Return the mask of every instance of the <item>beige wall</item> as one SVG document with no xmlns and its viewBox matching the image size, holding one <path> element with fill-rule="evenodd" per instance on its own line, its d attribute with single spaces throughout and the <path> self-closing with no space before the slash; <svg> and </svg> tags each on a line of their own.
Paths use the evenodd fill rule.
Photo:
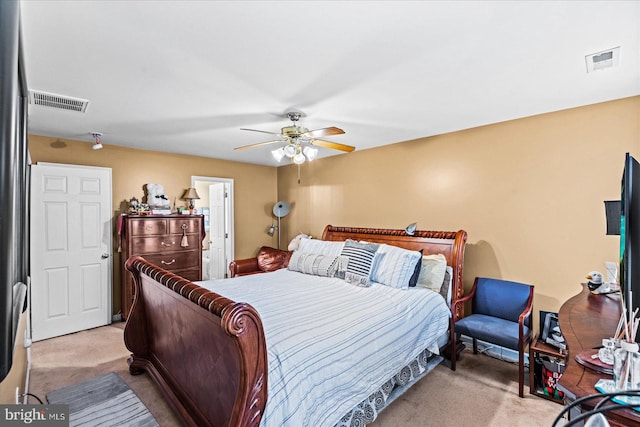
<svg viewBox="0 0 640 427">
<path fill-rule="evenodd" d="M 538 310 L 557 311 L 563 302 L 580 291 L 586 274 L 593 270 L 605 271 L 604 262 L 618 260 L 619 237 L 605 235 L 605 218 L 603 200 L 620 199 L 620 185 L 626 151 L 640 158 L 640 96 L 521 119 L 318 160 L 300 167 L 301 183 L 297 185 L 297 169 L 294 165 L 278 168 L 278 198 L 292 203 L 292 212 L 283 222 L 283 240 L 287 241 L 300 231 L 319 237 L 325 225 L 403 228 L 416 220 L 420 229 L 452 230 L 465 229 L 468 233 L 464 271 L 466 288 L 470 288 L 475 276 L 487 276 L 531 283 L 536 286 L 535 305 L 536 320 Z M 358 146 L 358 141 L 348 140 L 348 128 L 343 142 Z"/>
<path fill-rule="evenodd" d="M 243 258 L 254 256 L 261 245 L 275 246 L 278 242 L 264 232 L 271 222 L 270 209 L 277 200 L 277 168 L 214 159 L 126 148 L 110 145 L 107 137 L 103 138 L 104 149 L 95 151 L 90 148 L 93 143 L 30 135 L 29 143 L 32 163 L 45 162 L 107 167 L 112 168 L 112 181 L 114 220 L 114 231 L 117 222 L 115 220 L 123 208 L 127 210 L 129 198 L 136 196 L 141 202 L 145 195 L 142 187 L 149 182 L 162 184 L 172 203 L 177 198 L 177 206 L 187 204 L 179 199 L 185 189 L 191 186 L 191 176 L 205 176 L 234 179 L 235 215 L 235 258 Z M 114 314 L 120 311 L 120 264 L 117 243 L 114 241 Z"/>
<path fill-rule="evenodd" d="M 420 229 L 466 230 L 469 236 L 465 262 L 465 283 L 469 288 L 475 276 L 488 276 L 532 283 L 536 286 L 536 310 L 557 311 L 564 301 L 579 292 L 585 274 L 592 270 L 604 271 L 604 261 L 617 261 L 619 237 L 605 235 L 604 200 L 619 199 L 624 153 L 629 152 L 640 159 L 640 96 L 521 119 L 318 160 L 300 166 L 301 183 L 297 185 L 297 167 L 292 165 L 279 168 L 110 146 L 106 140 L 104 150 L 92 151 L 90 143 L 37 136 L 30 136 L 32 162 L 39 161 L 109 167 L 113 169 L 114 218 L 122 203 L 134 196 L 143 198 L 143 185 L 148 182 L 162 183 L 172 200 L 190 185 L 192 175 L 234 178 L 235 204 L 236 259 L 253 256 L 261 245 L 277 246 L 277 237 L 266 236 L 265 229 L 272 221 L 271 208 L 278 199 L 292 203 L 292 212 L 282 220 L 283 246 L 299 231 L 320 237 L 325 224 L 399 228 L 417 220 Z M 114 314 L 119 310 L 119 271 L 114 273 Z M 348 130 L 344 142 L 358 146 L 358 141 L 348 140 Z"/>
</svg>

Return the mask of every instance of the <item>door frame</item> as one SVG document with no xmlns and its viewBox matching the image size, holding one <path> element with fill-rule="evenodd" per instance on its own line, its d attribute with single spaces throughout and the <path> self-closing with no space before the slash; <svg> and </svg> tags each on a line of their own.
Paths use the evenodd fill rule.
<svg viewBox="0 0 640 427">
<path fill-rule="evenodd" d="M 198 176 L 191 176 L 191 187 L 195 188 L 196 181 L 202 182 L 202 181 L 214 184 L 223 183 L 227 192 L 227 203 L 225 203 L 225 214 L 228 219 L 228 225 L 229 229 L 227 230 L 229 246 L 228 262 L 226 264 L 225 268 L 226 276 L 230 277 L 229 263 L 235 258 L 235 242 L 234 219 L 234 180 L 229 178 Z"/>
</svg>

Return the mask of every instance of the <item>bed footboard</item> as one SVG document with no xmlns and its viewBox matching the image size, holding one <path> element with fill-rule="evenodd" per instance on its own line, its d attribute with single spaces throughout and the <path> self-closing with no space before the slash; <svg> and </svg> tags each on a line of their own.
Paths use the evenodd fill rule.
<svg viewBox="0 0 640 427">
<path fill-rule="evenodd" d="M 124 331 L 125 344 L 132 354 L 128 361 L 131 374 L 149 373 L 186 426 L 258 426 L 265 408 L 267 397 L 267 357 L 265 337 L 261 320 L 255 309 L 246 303 L 238 303 L 200 287 L 178 276 L 149 263 L 140 257 L 132 257 L 126 261 L 126 267 L 134 276 L 134 300 Z"/>
</svg>

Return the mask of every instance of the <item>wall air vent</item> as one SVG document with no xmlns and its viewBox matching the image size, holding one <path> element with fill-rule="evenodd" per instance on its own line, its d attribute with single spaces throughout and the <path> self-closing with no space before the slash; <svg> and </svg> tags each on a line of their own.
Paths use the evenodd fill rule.
<svg viewBox="0 0 640 427">
<path fill-rule="evenodd" d="M 67 96 L 33 90 L 29 90 L 29 102 L 34 105 L 38 105 L 53 108 L 81 112 L 86 112 L 89 101 L 84 99 L 74 98 Z"/>
<path fill-rule="evenodd" d="M 585 56 L 585 58 L 587 69 L 587 74 L 595 71 L 618 67 L 619 61 L 619 57 L 620 47 L 617 47 Z"/>
</svg>

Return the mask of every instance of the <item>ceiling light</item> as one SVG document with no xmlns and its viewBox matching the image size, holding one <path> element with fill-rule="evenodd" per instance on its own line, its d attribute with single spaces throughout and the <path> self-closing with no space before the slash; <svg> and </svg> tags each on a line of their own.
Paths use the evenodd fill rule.
<svg viewBox="0 0 640 427">
<path fill-rule="evenodd" d="M 285 152 L 284 147 L 280 147 L 280 148 L 271 151 L 272 155 L 276 161 L 280 162 L 285 155 Z"/>
<path fill-rule="evenodd" d="M 295 144 L 291 143 L 287 145 L 286 145 L 283 150 L 285 155 L 290 158 L 292 158 L 298 154 L 298 146 Z"/>
<path fill-rule="evenodd" d="M 304 154 L 302 153 L 297 153 L 293 158 L 293 162 L 298 165 L 304 163 L 306 160 L 306 158 Z"/>
<path fill-rule="evenodd" d="M 311 161 L 317 157 L 318 153 L 318 149 L 310 146 L 306 146 L 303 150 L 304 155 L 306 156 L 309 161 Z"/>
<path fill-rule="evenodd" d="M 103 134 L 99 132 L 91 132 L 91 134 L 94 138 L 95 141 L 93 146 L 92 147 L 93 150 L 98 150 L 103 148 L 103 146 L 100 141 L 101 138 Z"/>
</svg>

